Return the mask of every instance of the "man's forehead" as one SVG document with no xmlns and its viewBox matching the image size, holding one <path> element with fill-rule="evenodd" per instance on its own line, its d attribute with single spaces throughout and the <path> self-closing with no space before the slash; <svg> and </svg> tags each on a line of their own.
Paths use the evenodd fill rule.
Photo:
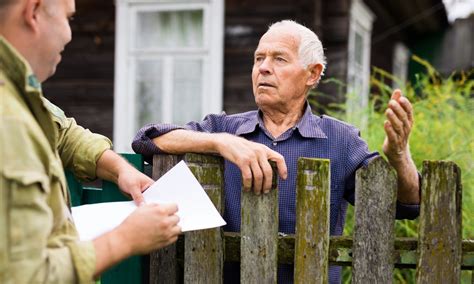
<svg viewBox="0 0 474 284">
<path fill-rule="evenodd" d="M 280 30 L 271 30 L 266 33 L 262 36 L 256 49 L 255 53 L 265 52 L 278 53 L 288 53 L 296 51 L 296 50 L 299 45 L 299 38 L 292 34 L 286 31 Z"/>
</svg>

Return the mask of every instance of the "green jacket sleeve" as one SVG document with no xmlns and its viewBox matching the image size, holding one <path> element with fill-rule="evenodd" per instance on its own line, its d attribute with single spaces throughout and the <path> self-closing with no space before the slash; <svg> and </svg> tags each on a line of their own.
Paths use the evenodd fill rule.
<svg viewBox="0 0 474 284">
<path fill-rule="evenodd" d="M 58 128 L 59 137 L 58 138 L 58 151 L 64 166 L 64 167 L 73 171 L 76 177 L 82 180 L 92 180 L 96 178 L 96 165 L 98 160 L 104 151 L 111 149 L 112 145 L 111 141 L 106 137 L 92 132 L 78 125 L 73 118 L 66 117 L 63 111 L 45 99 L 45 104 L 49 109 Z"/>
</svg>

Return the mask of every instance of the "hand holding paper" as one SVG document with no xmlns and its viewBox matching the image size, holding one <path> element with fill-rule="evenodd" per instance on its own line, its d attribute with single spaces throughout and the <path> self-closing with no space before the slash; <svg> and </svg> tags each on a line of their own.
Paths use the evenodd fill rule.
<svg viewBox="0 0 474 284">
<path fill-rule="evenodd" d="M 182 231 L 188 231 L 211 228 L 221 226 L 226 224 L 199 183 L 189 169 L 186 164 L 182 161 L 165 174 L 148 189 L 144 192 L 144 196 L 146 203 L 156 203 L 160 204 L 175 203 L 179 206 L 177 214 L 180 218 L 179 226 L 181 226 Z M 81 240 L 90 240 L 116 227 L 121 223 L 137 208 L 133 201 L 127 202 L 113 202 L 85 205 L 72 208 L 73 217 L 80 236 Z"/>
</svg>

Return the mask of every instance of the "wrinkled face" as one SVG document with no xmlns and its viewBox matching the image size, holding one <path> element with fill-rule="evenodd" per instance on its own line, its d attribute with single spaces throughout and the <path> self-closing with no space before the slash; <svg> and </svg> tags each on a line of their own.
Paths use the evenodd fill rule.
<svg viewBox="0 0 474 284">
<path fill-rule="evenodd" d="M 303 68 L 298 56 L 299 38 L 293 35 L 290 30 L 282 28 L 277 28 L 270 31 L 263 35 L 255 52 L 252 76 L 253 90 L 256 104 L 261 108 L 276 108 L 289 109 L 302 107 L 306 99 L 306 93 L 313 84 L 310 79 L 310 72 Z"/>
<path fill-rule="evenodd" d="M 57 66 L 61 60 L 61 53 L 64 49 L 65 45 L 71 41 L 71 31 L 69 22 L 75 11 L 75 4 L 74 0 L 46 0 L 38 14 L 39 35 L 38 38 L 37 46 L 32 48 L 38 48 L 38 66 L 37 75 L 39 80 L 43 81 L 54 74 Z"/>
</svg>

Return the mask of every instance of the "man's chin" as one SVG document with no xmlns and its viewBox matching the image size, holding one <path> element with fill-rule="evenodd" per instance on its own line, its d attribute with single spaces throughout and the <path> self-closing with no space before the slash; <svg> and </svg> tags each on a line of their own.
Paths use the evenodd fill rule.
<svg viewBox="0 0 474 284">
<path fill-rule="evenodd" d="M 56 67 L 54 67 L 54 68 L 47 73 L 46 73 L 42 75 L 38 75 L 38 80 L 42 83 L 44 82 L 55 74 L 56 70 Z"/>
</svg>

